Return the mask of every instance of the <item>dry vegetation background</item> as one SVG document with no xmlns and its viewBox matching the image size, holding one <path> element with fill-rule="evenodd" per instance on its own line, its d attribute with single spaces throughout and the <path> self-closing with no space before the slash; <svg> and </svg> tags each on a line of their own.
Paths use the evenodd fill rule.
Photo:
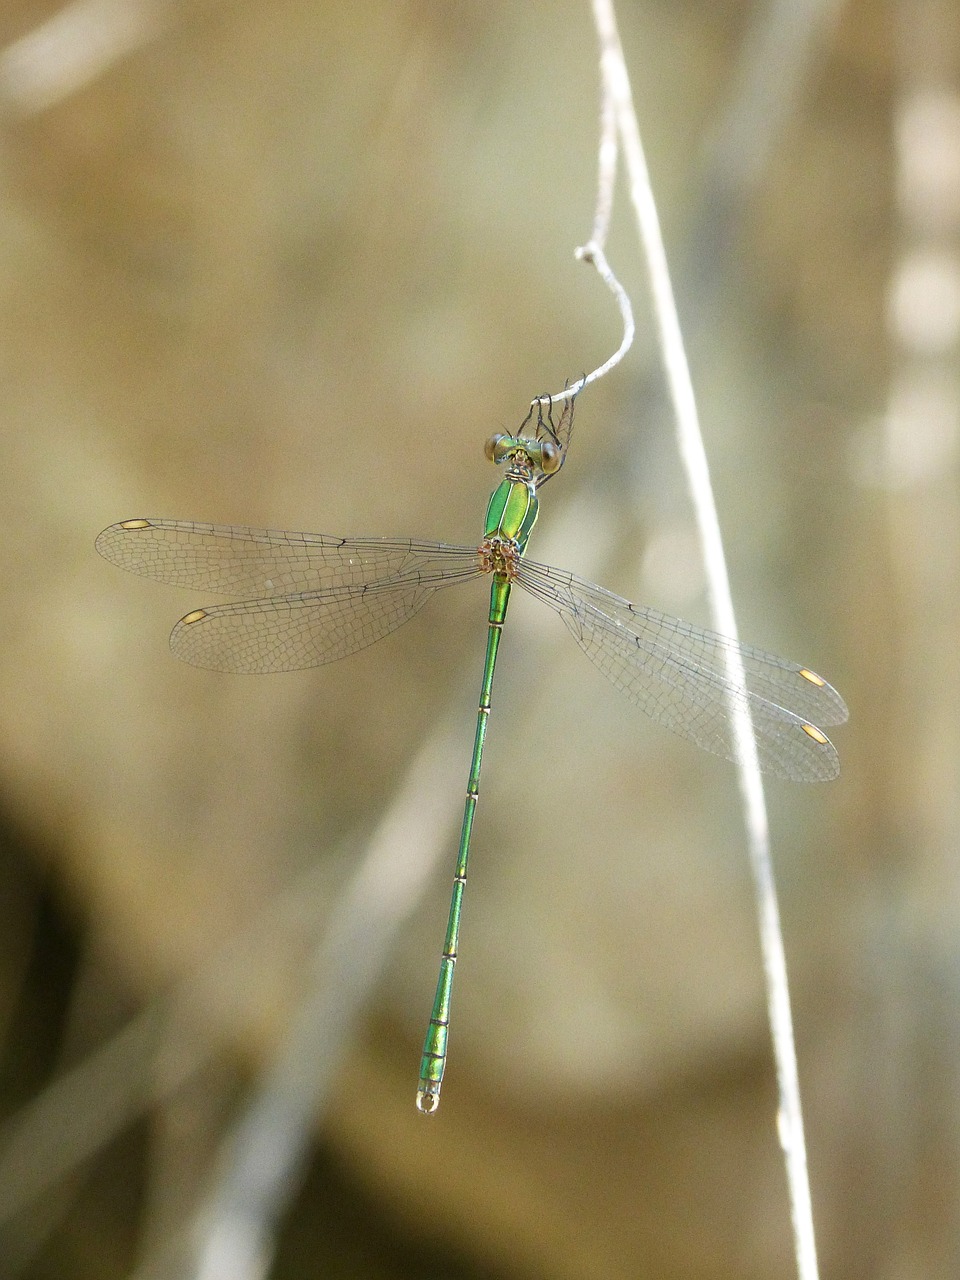
<svg viewBox="0 0 960 1280">
<path fill-rule="evenodd" d="M 615 311 L 594 275 L 571 257 L 593 217 L 597 88 L 595 42 L 587 3 L 168 0 L 69 5 L 89 22 L 50 46 L 21 43 L 60 11 L 53 1 L 7 0 L 0 13 L 0 601 L 0 1275 L 27 1280 L 188 1276 L 184 1239 L 209 1189 L 223 1140 L 271 1067 L 324 962 L 321 945 L 356 866 L 422 743 L 451 715 L 455 798 L 443 858 L 395 940 L 315 1118 L 310 1160 L 282 1215 L 272 1277 L 742 1280 L 793 1275 L 756 931 L 731 768 L 651 727 L 587 664 L 555 617 L 517 600 L 503 643 L 475 842 L 444 1102 L 432 1122 L 413 1110 L 418 1057 L 441 941 L 484 642 L 484 590 L 442 594 L 397 635 L 333 668 L 261 679 L 218 676 L 174 663 L 164 641 L 175 618 L 205 600 L 136 580 L 97 559 L 92 539 L 110 521 L 148 514 L 319 531 L 475 539 L 493 476 L 481 443 L 521 419 L 528 399 L 601 362 L 619 341 Z M 746 95 L 767 5 L 739 0 L 621 0 L 619 19 L 678 285 L 744 637 L 820 668 L 845 693 L 853 718 L 835 736 L 845 767 L 836 785 L 769 788 L 823 1275 L 848 1280 L 950 1276 L 960 1267 L 960 1056 L 957 407 L 960 255 L 960 8 L 931 0 L 837 2 L 790 73 L 790 32 L 761 107 Z M 635 238 L 623 203 L 608 254 L 635 298 L 641 334 L 627 364 L 580 399 L 573 453 L 561 479 L 546 490 L 533 553 L 670 612 L 707 621 L 696 550 L 656 361 Z"/>
</svg>

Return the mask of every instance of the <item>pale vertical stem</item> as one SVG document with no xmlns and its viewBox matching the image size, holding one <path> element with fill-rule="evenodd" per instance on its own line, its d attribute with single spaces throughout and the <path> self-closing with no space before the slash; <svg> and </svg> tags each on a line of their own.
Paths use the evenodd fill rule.
<svg viewBox="0 0 960 1280">
<path fill-rule="evenodd" d="M 619 151 L 616 113 L 613 101 L 609 94 L 601 92 L 601 127 L 598 154 L 598 178 L 597 195 L 594 222 L 590 241 L 601 248 L 605 248 L 612 212 Z"/>
<path fill-rule="evenodd" d="M 600 43 L 602 81 L 614 104 L 627 169 L 629 186 L 648 272 L 659 342 L 674 411 L 679 451 L 688 479 L 705 560 L 712 614 L 717 630 L 734 638 L 737 630 L 719 524 L 699 422 L 697 407 L 667 264 L 667 260 L 614 11 L 613 0 L 591 0 Z M 801 1280 L 816 1280 L 818 1269 L 786 963 L 770 854 L 768 820 L 754 736 L 748 710 L 732 705 L 731 710 L 750 861 L 755 882 L 757 911 L 779 1093 L 778 1131 L 786 1165 L 797 1266 Z M 736 687 L 746 682 L 738 653 L 727 651 L 727 674 Z"/>
<path fill-rule="evenodd" d="M 604 363 L 559 393 L 541 398 L 556 403 L 572 398 L 586 386 L 602 377 L 618 365 L 632 345 L 635 334 L 635 324 L 630 298 L 610 267 L 605 255 L 605 247 L 613 204 L 619 147 L 617 137 L 617 121 L 614 100 L 604 89 L 601 95 L 601 126 L 598 153 L 598 181 L 594 220 L 590 240 L 576 250 L 576 258 L 593 266 L 616 300 L 621 316 L 623 332 L 620 346 Z M 539 402 L 534 399 L 531 408 Z"/>
</svg>

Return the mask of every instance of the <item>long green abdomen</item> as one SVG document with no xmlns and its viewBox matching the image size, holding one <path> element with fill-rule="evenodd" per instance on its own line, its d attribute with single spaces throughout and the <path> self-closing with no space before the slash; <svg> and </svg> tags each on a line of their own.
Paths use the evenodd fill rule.
<svg viewBox="0 0 960 1280">
<path fill-rule="evenodd" d="M 478 798 L 482 756 L 490 711 L 495 665 L 511 587 L 507 572 L 494 571 L 491 593 L 487 643 L 473 751 L 467 787 L 455 877 L 435 999 L 424 1044 L 417 1095 L 417 1106 L 424 1114 L 431 1114 L 437 1109 L 446 1059 L 452 988 L 457 956 L 462 908 L 473 825 Z M 534 485 L 524 480 L 506 479 L 495 489 L 488 506 L 484 536 L 485 544 L 513 544 L 514 554 L 522 553 L 537 515 L 537 500 Z M 506 564 L 506 558 L 493 556 L 491 563 Z"/>
<path fill-rule="evenodd" d="M 474 817 L 478 799 L 482 756 L 490 710 L 495 665 L 510 592 L 510 583 L 495 576 L 492 586 L 486 651 L 473 752 L 467 788 L 454 883 L 436 993 L 423 1049 L 416 1105 L 426 1115 L 437 1109 L 446 1058 L 452 987 L 457 955 L 462 906 Z"/>
</svg>

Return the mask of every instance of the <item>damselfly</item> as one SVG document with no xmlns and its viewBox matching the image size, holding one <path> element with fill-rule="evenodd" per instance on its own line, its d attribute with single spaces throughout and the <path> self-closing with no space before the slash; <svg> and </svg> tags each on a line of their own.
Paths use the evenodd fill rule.
<svg viewBox="0 0 960 1280">
<path fill-rule="evenodd" d="M 480 547 L 401 538 L 351 538 L 149 518 L 130 519 L 106 528 L 97 538 L 97 551 L 115 565 L 167 584 L 241 597 L 239 602 L 196 608 L 176 623 L 169 642 L 175 655 L 196 665 L 222 671 L 256 673 L 287 671 L 333 662 L 372 644 L 411 618 L 436 590 L 489 575 L 491 588 L 485 661 L 451 903 L 436 992 L 421 1062 L 416 1106 L 427 1115 L 437 1110 L 446 1059 L 451 996 L 469 854 L 497 654 L 512 587 L 518 585 L 556 611 L 586 655 L 626 696 L 656 721 L 706 750 L 733 759 L 737 713 L 750 712 L 761 769 L 793 781 L 827 781 L 839 774 L 838 754 L 820 726 L 843 723 L 849 713 L 840 695 L 814 671 L 624 599 L 573 574 L 525 558 L 526 544 L 538 514 L 538 489 L 562 467 L 572 427 L 573 399 L 569 399 L 555 427 L 548 402 L 538 402 L 515 435 L 495 435 L 486 445 L 487 456 L 503 473 L 490 499 Z"/>
</svg>

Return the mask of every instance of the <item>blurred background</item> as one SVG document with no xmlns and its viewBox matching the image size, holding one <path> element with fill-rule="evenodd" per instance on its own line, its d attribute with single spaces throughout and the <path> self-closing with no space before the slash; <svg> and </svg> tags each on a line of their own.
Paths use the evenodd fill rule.
<svg viewBox="0 0 960 1280">
<path fill-rule="evenodd" d="M 528 401 L 605 360 L 621 337 L 613 302 L 573 253 L 593 220 L 598 98 L 595 38 L 587 3 L 271 0 L 7 0 L 0 13 L 0 701 L 0 1276 L 15 1278 L 275 1277 L 740 1280 L 794 1275 L 755 916 L 732 768 L 651 725 L 593 669 L 549 610 L 516 598 L 503 642 L 475 836 L 443 1103 L 429 1122 L 413 1108 L 420 1046 L 436 980 L 485 641 L 486 588 L 442 593 L 397 634 L 334 667 L 260 679 L 197 671 L 170 658 L 165 635 L 178 616 L 210 600 L 139 580 L 98 559 L 92 540 L 111 521 L 149 515 L 347 534 L 405 534 L 472 544 L 494 479 L 482 441 L 519 423 Z M 836 784 L 768 787 L 823 1274 L 851 1279 L 955 1276 L 960 1266 L 960 743 L 957 453 L 960 427 L 960 9 L 950 0 L 621 0 L 619 19 L 690 350 L 744 639 L 817 668 L 846 695 L 852 719 L 834 735 L 844 766 Z M 702 575 L 656 353 L 632 216 L 622 190 L 607 254 L 636 301 L 639 337 L 626 363 L 580 398 L 569 465 L 545 492 L 531 553 L 668 612 L 707 623 Z"/>
</svg>

